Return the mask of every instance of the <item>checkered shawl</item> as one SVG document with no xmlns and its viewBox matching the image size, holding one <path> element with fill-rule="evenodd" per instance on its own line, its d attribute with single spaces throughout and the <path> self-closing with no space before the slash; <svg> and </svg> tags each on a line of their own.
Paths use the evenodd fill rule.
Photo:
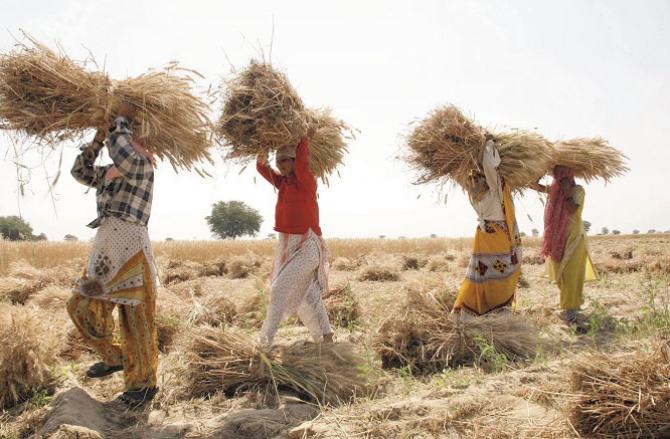
<svg viewBox="0 0 670 439">
<path fill-rule="evenodd" d="M 139 223 L 146 226 L 150 216 L 153 192 L 154 171 L 149 159 L 136 152 L 130 143 L 132 132 L 126 119 L 122 117 L 118 117 L 112 126 L 107 141 L 107 145 L 110 157 L 121 175 L 121 177 L 109 181 L 105 180 L 105 174 L 112 165 L 102 166 L 95 166 L 94 162 L 103 145 L 94 143 L 90 147 L 94 154 L 88 154 L 84 151 L 88 145 L 81 148 L 82 152 L 75 160 L 71 173 L 77 181 L 89 187 L 96 189 L 97 218 L 87 226 L 96 229 L 104 217 L 117 217 L 127 221 Z"/>
</svg>

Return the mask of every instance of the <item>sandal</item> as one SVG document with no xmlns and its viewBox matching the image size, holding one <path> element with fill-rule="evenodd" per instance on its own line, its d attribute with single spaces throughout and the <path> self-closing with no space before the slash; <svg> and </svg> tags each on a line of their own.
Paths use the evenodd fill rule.
<svg viewBox="0 0 670 439">
<path fill-rule="evenodd" d="M 153 400 L 158 391 L 158 387 L 147 388 L 134 390 L 128 390 L 122 393 L 116 400 L 126 405 L 129 409 L 136 409 L 140 407 Z"/>
<path fill-rule="evenodd" d="M 89 367 L 86 373 L 87 377 L 92 378 L 101 378 L 123 370 L 123 365 L 110 366 L 103 362 L 98 362 Z"/>
</svg>

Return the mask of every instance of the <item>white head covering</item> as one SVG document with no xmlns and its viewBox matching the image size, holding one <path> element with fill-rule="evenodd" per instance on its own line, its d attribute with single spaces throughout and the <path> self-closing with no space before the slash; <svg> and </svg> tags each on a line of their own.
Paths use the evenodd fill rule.
<svg viewBox="0 0 670 439">
<path fill-rule="evenodd" d="M 276 159 L 279 160 L 289 158 L 295 159 L 296 157 L 296 151 L 297 147 L 295 146 L 286 146 L 277 150 L 276 155 Z"/>
</svg>

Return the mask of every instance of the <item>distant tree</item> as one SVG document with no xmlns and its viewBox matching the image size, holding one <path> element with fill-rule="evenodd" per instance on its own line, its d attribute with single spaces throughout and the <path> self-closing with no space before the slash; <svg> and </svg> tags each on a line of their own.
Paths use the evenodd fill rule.
<svg viewBox="0 0 670 439">
<path fill-rule="evenodd" d="M 533 237 L 537 237 L 539 236 L 539 232 L 538 229 L 533 228 L 531 232 Z"/>
<path fill-rule="evenodd" d="M 651 234 L 655 234 L 656 232 L 656 230 L 655 229 L 651 229 L 646 233 Z"/>
<path fill-rule="evenodd" d="M 0 217 L 0 234 L 4 239 L 12 241 L 33 240 L 33 230 L 29 223 L 17 216 L 7 216 L 5 217 Z"/>
<path fill-rule="evenodd" d="M 641 232 L 637 229 L 634 229 L 632 232 L 632 234 L 636 235 L 640 233 Z"/>
<path fill-rule="evenodd" d="M 525 237 L 527 236 L 525 232 L 520 232 L 520 237 Z"/>
<path fill-rule="evenodd" d="M 612 233 L 614 235 L 620 235 L 621 232 L 618 230 L 613 230 Z"/>
<path fill-rule="evenodd" d="M 591 222 L 587 221 L 583 221 L 583 224 L 585 232 L 588 233 L 590 231 L 592 224 Z"/>
<path fill-rule="evenodd" d="M 175 240 L 171 237 L 166 237 L 165 241 L 170 242 L 174 241 Z"/>
<path fill-rule="evenodd" d="M 45 233 L 41 233 L 33 238 L 35 239 L 33 240 L 38 241 L 47 241 L 48 239 L 47 235 Z"/>
<path fill-rule="evenodd" d="M 608 235 L 609 233 L 609 229 L 606 227 L 602 227 L 601 232 L 602 235 Z"/>
<path fill-rule="evenodd" d="M 64 236 L 64 240 L 70 242 L 75 242 L 79 240 L 77 236 L 71 234 L 67 234 Z"/>
<path fill-rule="evenodd" d="M 379 235 L 379 239 L 385 239 L 386 237 L 386 235 Z"/>
<path fill-rule="evenodd" d="M 432 234 L 431 233 L 430 238 L 437 238 L 437 234 Z"/>
<path fill-rule="evenodd" d="M 254 236 L 259 232 L 261 224 L 263 220 L 259 212 L 242 201 L 231 201 L 227 202 L 221 201 L 214 204 L 211 215 L 205 218 L 213 235 L 223 239 L 234 239 L 238 237 L 247 235 Z"/>
<path fill-rule="evenodd" d="M 407 238 L 404 236 L 399 236 L 398 239 L 400 240 L 404 240 Z"/>
<path fill-rule="evenodd" d="M 267 239 L 276 239 L 276 234 L 274 233 L 268 233 L 267 235 Z"/>
</svg>

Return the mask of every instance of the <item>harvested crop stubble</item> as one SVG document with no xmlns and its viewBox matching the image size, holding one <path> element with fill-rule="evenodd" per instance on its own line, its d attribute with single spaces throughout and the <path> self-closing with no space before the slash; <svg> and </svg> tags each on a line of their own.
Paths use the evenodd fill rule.
<svg viewBox="0 0 670 439">
<path fill-rule="evenodd" d="M 606 140 L 601 138 L 577 138 L 569 140 L 556 142 L 554 146 L 553 157 L 554 165 L 560 165 L 568 167 L 574 170 L 575 176 L 583 179 L 588 182 L 595 179 L 601 179 L 607 182 L 612 179 L 626 173 L 629 169 L 624 162 L 628 159 L 618 150 L 610 146 Z"/>
<path fill-rule="evenodd" d="M 360 306 L 352 291 L 350 284 L 348 284 L 343 287 L 332 289 L 322 296 L 323 298 L 331 324 L 337 327 L 342 327 L 346 328 L 356 324 L 361 315 Z"/>
<path fill-rule="evenodd" d="M 666 342 L 656 344 L 650 352 L 640 351 L 615 354 L 595 353 L 577 363 L 572 372 L 573 389 L 580 396 L 571 411 L 572 424 L 583 434 L 625 438 L 652 437 L 667 437 L 670 433 L 670 345 Z"/>
<path fill-rule="evenodd" d="M 481 172 L 479 158 L 488 136 L 495 141 L 501 158 L 500 173 L 502 177 L 512 189 L 521 190 L 534 183 L 549 171 L 552 157 L 551 144 L 539 134 L 521 130 L 516 130 L 506 133 L 490 133 L 470 120 L 456 106 L 448 105 L 433 110 L 408 136 L 407 143 L 410 149 L 410 153 L 406 160 L 420 175 L 416 183 L 445 182 L 451 180 L 465 187 L 470 172 Z"/>
<path fill-rule="evenodd" d="M 441 372 L 444 368 L 465 364 L 477 364 L 487 368 L 486 359 L 482 354 L 483 341 L 508 360 L 513 361 L 531 357 L 535 354 L 538 342 L 538 333 L 532 324 L 519 316 L 507 313 L 491 313 L 486 315 L 457 322 L 451 312 L 455 298 L 451 292 L 438 295 L 429 292 L 409 289 L 403 307 L 404 313 L 398 313 L 384 321 L 375 337 L 375 348 L 381 357 L 383 366 L 388 368 L 410 366 L 415 373 L 430 373 Z"/>
<path fill-rule="evenodd" d="M 30 398 L 35 392 L 43 390 L 51 390 L 54 380 L 50 368 L 55 364 L 58 351 L 57 341 L 58 337 L 53 336 L 54 328 L 50 327 L 39 309 L 27 306 L 16 306 L 0 304 L 0 408 L 6 408 L 20 403 Z"/>
<path fill-rule="evenodd" d="M 202 172 L 193 166 L 200 161 L 211 161 L 209 154 L 211 123 L 208 118 L 209 106 L 192 93 L 193 78 L 190 74 L 198 74 L 172 63 L 160 70 L 153 70 L 133 78 L 118 81 L 112 80 L 103 72 L 92 72 L 85 69 L 83 63 L 76 62 L 62 53 L 58 54 L 26 35 L 27 43 L 18 43 L 14 51 L 0 55 L 0 128 L 15 131 L 35 139 L 43 146 L 53 150 L 59 142 L 80 138 L 87 130 L 108 127 L 122 102 L 133 103 L 137 111 L 132 127 L 136 136 L 161 159 L 168 159 L 173 167 Z"/>
<path fill-rule="evenodd" d="M 346 343 L 323 345 L 301 342 L 288 346 L 274 348 L 271 352 L 263 351 L 255 341 L 238 331 L 217 329 L 205 326 L 193 329 L 190 344 L 186 349 L 189 367 L 185 372 L 184 390 L 188 397 L 206 396 L 221 391 L 231 394 L 240 391 L 260 391 L 270 401 L 279 389 L 289 389 L 312 401 L 330 404 L 347 401 L 366 388 L 366 379 L 360 376 L 356 366 L 364 361 L 356 353 L 353 345 Z"/>
<path fill-rule="evenodd" d="M 314 126 L 317 130 L 310 144 L 310 168 L 315 175 L 327 183 L 327 178 L 342 162 L 347 150 L 346 139 L 353 137 L 353 132 L 344 122 L 333 117 L 329 109 L 308 109 L 283 73 L 277 71 L 268 63 L 254 60 L 243 70 L 226 82 L 223 109 L 217 125 L 217 134 L 221 143 L 226 147 L 226 158 L 244 163 L 254 159 L 260 154 L 267 154 L 279 148 L 289 145 L 297 145 L 308 131 L 309 126 Z"/>
</svg>

